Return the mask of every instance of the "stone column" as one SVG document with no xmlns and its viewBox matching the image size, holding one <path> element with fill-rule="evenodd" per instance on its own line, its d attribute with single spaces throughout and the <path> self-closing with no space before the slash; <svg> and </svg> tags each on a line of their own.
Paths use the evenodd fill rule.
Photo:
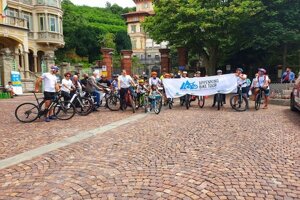
<svg viewBox="0 0 300 200">
<path fill-rule="evenodd" d="M 101 48 L 101 52 L 103 56 L 103 60 L 102 63 L 105 67 L 106 65 L 107 78 L 110 79 L 112 78 L 112 55 L 113 49 L 109 48 Z"/>
<path fill-rule="evenodd" d="M 37 55 L 33 55 L 34 59 L 34 72 L 37 73 L 38 71 L 38 59 L 37 61 L 38 57 Z"/>
<path fill-rule="evenodd" d="M 129 50 L 121 50 L 122 59 L 121 60 L 121 68 L 122 70 L 126 70 L 127 74 L 130 75 L 131 75 L 131 72 L 132 62 L 131 58 L 133 51 Z"/>
<path fill-rule="evenodd" d="M 178 55 L 178 62 L 179 66 L 183 66 L 186 67 L 188 63 L 188 52 L 186 48 L 184 47 L 179 47 L 178 49 L 177 47 Z"/>
<path fill-rule="evenodd" d="M 29 57 L 28 52 L 23 52 L 24 60 L 25 69 L 24 67 L 25 75 L 25 79 L 29 79 L 30 78 L 29 69 Z"/>
<path fill-rule="evenodd" d="M 170 56 L 169 58 L 170 49 L 159 49 L 159 51 L 161 54 L 161 72 L 164 73 L 169 73 L 170 71 Z"/>
<path fill-rule="evenodd" d="M 0 57 L 2 61 L 2 63 L 0 60 L 0 70 L 2 70 L 3 74 L 3 84 L 6 85 L 8 81 L 11 81 L 11 74 L 12 68 L 13 54 L 9 48 L 3 48 L 5 49 L 1 49 L 0 53 Z"/>
</svg>

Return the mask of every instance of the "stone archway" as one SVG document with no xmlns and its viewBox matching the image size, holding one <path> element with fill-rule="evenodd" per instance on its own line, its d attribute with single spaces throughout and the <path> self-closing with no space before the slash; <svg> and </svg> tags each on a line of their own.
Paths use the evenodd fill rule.
<svg viewBox="0 0 300 200">
<path fill-rule="evenodd" d="M 34 72 L 35 72 L 34 59 L 34 52 L 31 50 L 30 49 L 28 54 L 29 66 L 29 71 Z"/>
</svg>

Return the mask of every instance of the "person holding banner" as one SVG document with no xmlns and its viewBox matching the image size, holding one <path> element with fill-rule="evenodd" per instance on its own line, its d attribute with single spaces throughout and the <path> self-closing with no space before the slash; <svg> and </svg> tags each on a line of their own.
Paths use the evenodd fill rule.
<svg viewBox="0 0 300 200">
<path fill-rule="evenodd" d="M 241 87 L 242 93 L 242 95 L 246 97 L 247 99 L 247 83 L 246 78 L 247 80 L 247 75 L 245 74 L 243 74 L 243 69 L 241 68 L 237 68 L 236 71 L 235 75 L 236 75 L 237 80 L 237 84 L 238 86 L 239 87 Z M 236 105 L 237 99 L 236 97 L 234 100 L 234 105 Z M 240 88 L 238 88 L 238 90 L 239 92 L 239 89 Z"/>
<path fill-rule="evenodd" d="M 223 106 L 223 104 L 226 104 L 226 95 L 224 94 L 220 94 L 221 95 L 222 103 L 221 105 Z M 216 93 L 214 96 L 213 104 L 212 107 L 215 107 L 216 102 L 217 98 L 218 93 L 217 95 Z M 217 75 L 222 75 L 222 70 L 218 70 L 217 73 Z"/>
</svg>

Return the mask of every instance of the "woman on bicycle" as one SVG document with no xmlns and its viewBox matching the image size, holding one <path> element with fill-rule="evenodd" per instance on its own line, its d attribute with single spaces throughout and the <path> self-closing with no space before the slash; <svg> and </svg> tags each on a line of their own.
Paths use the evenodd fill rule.
<svg viewBox="0 0 300 200">
<path fill-rule="evenodd" d="M 72 80 L 71 79 L 71 74 L 70 72 L 66 72 L 64 75 L 65 78 L 63 79 L 62 80 L 61 92 L 62 96 L 64 99 L 64 101 L 69 101 L 71 98 L 71 91 L 76 87 L 73 84 Z"/>
</svg>

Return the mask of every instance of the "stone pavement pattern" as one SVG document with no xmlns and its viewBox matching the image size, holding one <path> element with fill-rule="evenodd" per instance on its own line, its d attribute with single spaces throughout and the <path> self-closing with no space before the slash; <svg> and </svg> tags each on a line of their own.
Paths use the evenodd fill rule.
<svg viewBox="0 0 300 200">
<path fill-rule="evenodd" d="M 290 112 L 287 107 L 272 106 L 267 110 L 253 111 L 238 113 L 227 107 L 220 112 L 207 106 L 201 110 L 194 105 L 190 110 L 177 106 L 172 110 L 163 110 L 159 115 L 149 114 L 140 120 L 133 122 L 96 136 L 40 156 L 31 160 L 0 170 L 0 199 L 250 199 L 300 199 L 300 114 Z M 14 107 L 10 102 L 0 102 L 1 109 L 5 103 L 4 114 L 1 118 L 5 118 L 9 123 L 4 128 L 16 127 L 16 131 L 11 132 L 1 129 L 0 150 L 0 155 L 4 158 L 74 135 L 80 131 L 89 130 L 132 115 L 129 111 L 123 113 L 119 112 L 115 113 L 103 110 L 86 117 L 76 117 L 65 123 L 59 121 L 50 123 L 49 127 L 45 128 L 45 123 L 20 124 L 9 114 Z M 98 119 L 104 112 L 107 121 Z M 60 127 L 67 125 L 67 130 Z M 22 133 L 22 126 L 26 129 Z M 27 134 L 30 140 L 26 140 Z M 141 111 L 137 114 L 143 115 Z M 84 124 L 89 123 L 90 127 Z"/>
</svg>

